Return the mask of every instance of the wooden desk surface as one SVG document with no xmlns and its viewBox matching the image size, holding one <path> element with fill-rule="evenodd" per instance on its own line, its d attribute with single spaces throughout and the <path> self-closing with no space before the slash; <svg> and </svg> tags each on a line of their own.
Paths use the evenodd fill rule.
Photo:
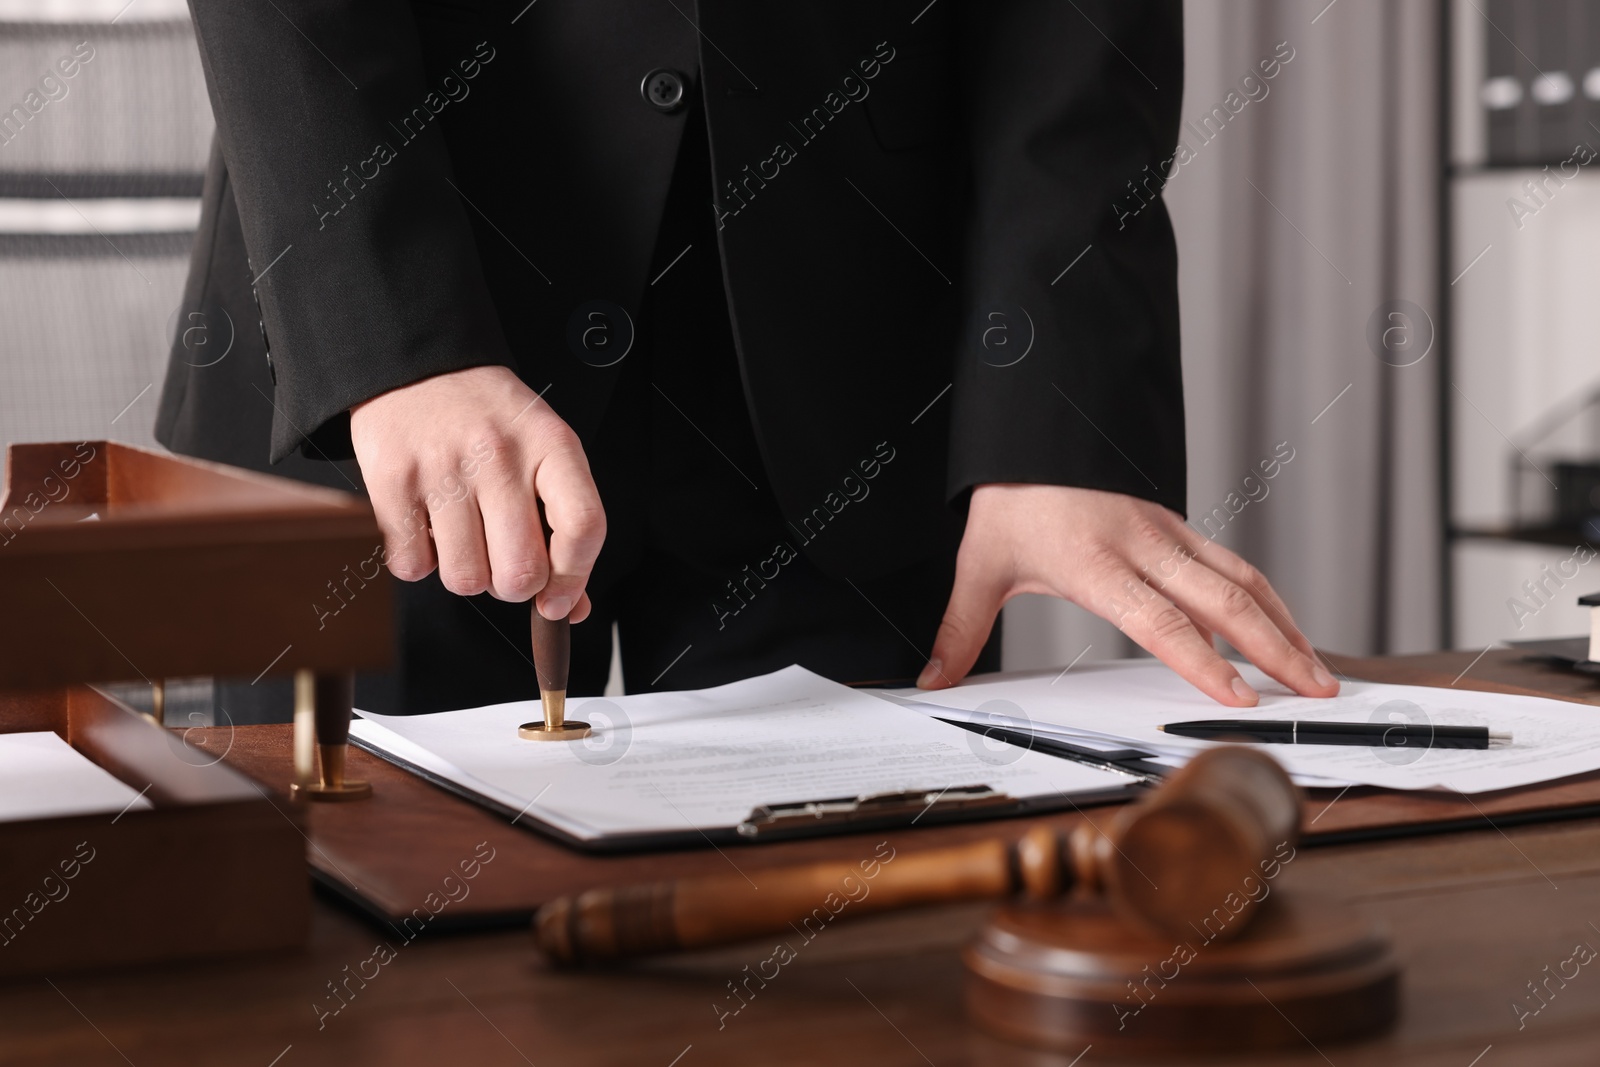
<svg viewBox="0 0 1600 1067">
<path fill-rule="evenodd" d="M 973 934 L 985 910 L 981 905 L 943 908 L 839 924 L 822 932 L 735 1014 L 718 1015 L 739 1005 L 728 989 L 773 952 L 764 942 L 601 973 L 562 974 L 545 968 L 524 933 L 424 934 L 408 944 L 332 903 L 318 902 L 309 950 L 276 957 L 137 970 L 106 976 L 66 975 L 0 985 L 0 1064 L 168 1065 L 449 1064 L 619 1064 L 690 1067 L 706 1064 L 1070 1065 L 1074 1057 L 1043 1055 L 1005 1045 L 976 1032 L 963 1018 L 958 947 Z M 1224 1061 L 1231 1064 L 1432 1065 L 1462 1067 L 1593 1065 L 1600 1051 L 1600 820 L 1586 820 L 1301 850 L 1279 879 L 1278 889 L 1335 894 L 1390 925 L 1404 968 L 1402 1020 L 1394 1032 L 1375 1041 Z M 335 1015 L 329 986 L 362 967 L 371 977 Z M 1518 1020 L 1513 1003 L 1539 1008 L 1528 987 L 1564 967 L 1569 980 L 1550 979 L 1543 1008 Z M 385 940 L 395 948 L 387 964 L 363 964 Z M 1435 659 L 1458 670 L 1472 658 L 1467 654 Z M 1505 656 L 1473 669 L 1505 673 Z M 1107 1060 L 1091 1049 L 1081 1067 Z M 492 862 L 478 877 L 494 878 Z"/>
</svg>

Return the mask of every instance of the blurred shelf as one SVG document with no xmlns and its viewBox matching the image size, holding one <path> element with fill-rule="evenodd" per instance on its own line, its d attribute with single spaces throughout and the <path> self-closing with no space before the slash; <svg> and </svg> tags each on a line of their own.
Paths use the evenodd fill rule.
<svg viewBox="0 0 1600 1067">
<path fill-rule="evenodd" d="M 1570 548 L 1589 543 L 1589 539 L 1581 528 L 1574 526 L 1513 526 L 1509 527 L 1477 526 L 1458 526 L 1450 528 L 1448 536 L 1451 541 L 1474 540 L 1483 540 Z"/>
<path fill-rule="evenodd" d="M 1563 158 L 1539 163 L 1505 164 L 1473 163 L 1453 163 L 1446 168 L 1446 175 L 1451 179 L 1484 176 L 1495 176 L 1504 177 L 1524 173 L 1530 176 L 1540 174 L 1546 166 L 1557 167 L 1568 160 Z M 1580 166 L 1577 174 L 1573 176 L 1561 175 L 1563 181 L 1600 180 L 1588 174 L 1597 160 Z"/>
</svg>

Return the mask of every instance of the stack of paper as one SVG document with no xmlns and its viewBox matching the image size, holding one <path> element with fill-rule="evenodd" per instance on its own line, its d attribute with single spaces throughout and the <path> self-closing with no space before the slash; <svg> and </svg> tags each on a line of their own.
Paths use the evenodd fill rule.
<svg viewBox="0 0 1600 1067">
<path fill-rule="evenodd" d="M 981 737 L 863 692 L 853 690 L 797 667 L 707 690 L 568 701 L 568 718 L 591 721 L 596 734 L 583 741 L 537 742 L 518 737 L 519 724 L 542 719 L 537 700 L 417 716 L 368 715 L 352 723 L 352 737 L 360 744 L 472 795 L 585 842 L 607 837 L 727 829 L 738 825 L 758 806 L 918 791 L 932 795 L 968 786 L 990 786 L 1019 801 L 1042 798 L 1056 805 L 1127 790 L 1131 777 L 1016 748 L 997 751 Z"/>
<path fill-rule="evenodd" d="M 1247 664 L 1238 665 L 1243 676 L 1262 696 L 1257 708 L 1227 708 L 1215 703 L 1165 666 L 1147 659 L 1085 665 L 1063 672 L 987 675 L 943 691 L 898 690 L 887 695 L 931 716 L 998 727 L 1093 747 L 1132 746 L 1155 754 L 1161 761 L 1176 763 L 1215 743 L 1164 734 L 1157 725 L 1205 719 L 1256 719 L 1484 726 L 1513 734 L 1513 744 L 1488 750 L 1305 745 L 1260 745 L 1305 786 L 1371 785 L 1400 789 L 1438 788 L 1473 793 L 1527 785 L 1600 769 L 1600 708 L 1545 698 L 1344 680 L 1339 696 L 1323 699 L 1300 697 Z"/>
<path fill-rule="evenodd" d="M 1036 808 L 1121 796 L 1137 778 L 970 731 L 952 722 L 998 728 L 1010 737 L 1052 739 L 1112 760 L 1133 758 L 1176 766 L 1213 744 L 1161 732 L 1160 725 L 1200 719 L 1264 719 L 1486 726 L 1513 734 L 1513 744 L 1486 750 L 1305 745 L 1260 745 L 1305 786 L 1446 789 L 1472 793 L 1526 785 L 1600 769 L 1600 709 L 1542 698 L 1350 681 L 1331 700 L 1298 697 L 1247 665 L 1240 670 L 1263 698 L 1255 709 L 1222 708 L 1161 664 L 1140 660 L 1091 665 L 1062 672 L 983 676 L 949 690 L 872 693 L 848 689 L 798 667 L 708 690 L 570 701 L 569 716 L 593 721 L 595 735 L 582 741 L 532 742 L 518 737 L 517 726 L 542 717 L 536 700 L 420 716 L 367 715 L 351 725 L 357 743 L 524 821 L 539 823 L 580 843 L 733 830 L 759 807 L 902 793 L 936 796 L 985 786 Z"/>
<path fill-rule="evenodd" d="M 0 822 L 99 813 L 117 814 L 130 809 L 151 807 L 149 800 L 77 751 L 53 731 L 0 734 Z"/>
</svg>

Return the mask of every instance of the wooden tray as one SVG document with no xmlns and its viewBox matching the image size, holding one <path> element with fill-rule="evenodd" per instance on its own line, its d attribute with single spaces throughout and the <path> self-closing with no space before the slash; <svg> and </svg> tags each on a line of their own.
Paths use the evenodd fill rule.
<svg viewBox="0 0 1600 1067">
<path fill-rule="evenodd" d="M 0 732 L 50 730 L 154 803 L 151 811 L 0 822 L 0 976 L 298 946 L 307 937 L 310 900 L 301 816 L 243 776 L 83 682 L 212 675 L 254 677 L 303 669 L 341 671 L 388 666 L 393 650 L 388 578 L 381 566 L 381 538 L 369 505 L 352 495 L 102 441 L 15 445 L 7 451 L 5 492 L 0 515 Z"/>
<path fill-rule="evenodd" d="M 303 946 L 309 930 L 310 898 L 304 866 L 306 843 L 298 813 L 216 759 L 92 687 L 76 686 L 25 695 L 0 694 L 0 733 L 50 730 L 152 802 L 150 810 L 0 822 L 0 978 Z"/>
<path fill-rule="evenodd" d="M 1019 836 L 1036 823 L 1068 828 L 1086 819 L 1102 819 L 1094 808 L 1067 813 L 714 849 L 710 847 L 616 856 L 583 855 L 510 822 L 354 747 L 349 754 L 351 775 L 372 781 L 375 795 L 362 803 L 318 806 L 306 813 L 313 847 L 309 857 L 317 880 L 379 920 L 412 929 L 525 923 L 541 902 L 585 889 L 737 869 L 759 885 L 761 869 L 777 865 L 871 855 L 882 840 L 896 849 L 936 848 L 998 835 Z M 1600 775 L 1587 775 L 1541 786 L 1472 796 L 1359 789 L 1311 791 L 1303 817 L 1309 846 L 1367 837 L 1408 835 L 1600 814 Z M 271 789 L 282 790 L 291 775 L 289 726 L 256 726 L 197 732 L 194 739 Z M 1457 686 L 1600 702 L 1600 687 L 1592 679 L 1545 672 L 1508 652 L 1487 654 Z M 1363 660 L 1335 656 L 1340 672 L 1377 681 L 1448 686 L 1472 661 L 1473 653 L 1448 653 L 1429 656 Z"/>
<path fill-rule="evenodd" d="M 249 678 L 299 669 L 338 671 L 386 668 L 393 654 L 389 577 L 381 562 L 381 537 L 368 503 L 350 494 L 103 441 L 14 445 L 7 452 L 5 499 L 0 509 L 0 647 L 0 691 L 137 678 L 148 680 L 203 675 Z"/>
</svg>

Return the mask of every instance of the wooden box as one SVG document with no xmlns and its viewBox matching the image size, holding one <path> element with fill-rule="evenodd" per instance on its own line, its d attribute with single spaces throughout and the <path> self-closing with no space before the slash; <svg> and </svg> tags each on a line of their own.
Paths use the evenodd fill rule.
<svg viewBox="0 0 1600 1067">
<path fill-rule="evenodd" d="M 393 653 L 390 599 L 378 528 L 367 503 L 352 495 L 106 442 L 13 445 L 7 453 L 5 494 L 0 507 L 0 733 L 51 729 L 81 753 L 145 796 L 154 807 L 117 813 L 0 822 L 0 977 L 298 946 L 307 939 L 310 905 L 304 813 L 185 740 L 87 683 L 210 675 L 252 678 L 304 669 L 326 672 L 386 667 Z"/>
<path fill-rule="evenodd" d="M 147 810 L 0 822 L 0 978 L 299 946 L 307 939 L 310 909 L 302 814 L 205 752 L 90 686 L 70 686 L 30 694 L 0 693 L 0 733 L 49 729 L 153 803 Z"/>
<path fill-rule="evenodd" d="M 379 531 L 369 505 L 355 496 L 282 479 L 106 442 L 11 445 L 6 460 L 6 494 L 0 516 L 0 691 L 62 684 L 211 675 L 252 679 L 299 668 L 328 671 L 386 668 L 392 657 L 391 605 Z"/>
</svg>

